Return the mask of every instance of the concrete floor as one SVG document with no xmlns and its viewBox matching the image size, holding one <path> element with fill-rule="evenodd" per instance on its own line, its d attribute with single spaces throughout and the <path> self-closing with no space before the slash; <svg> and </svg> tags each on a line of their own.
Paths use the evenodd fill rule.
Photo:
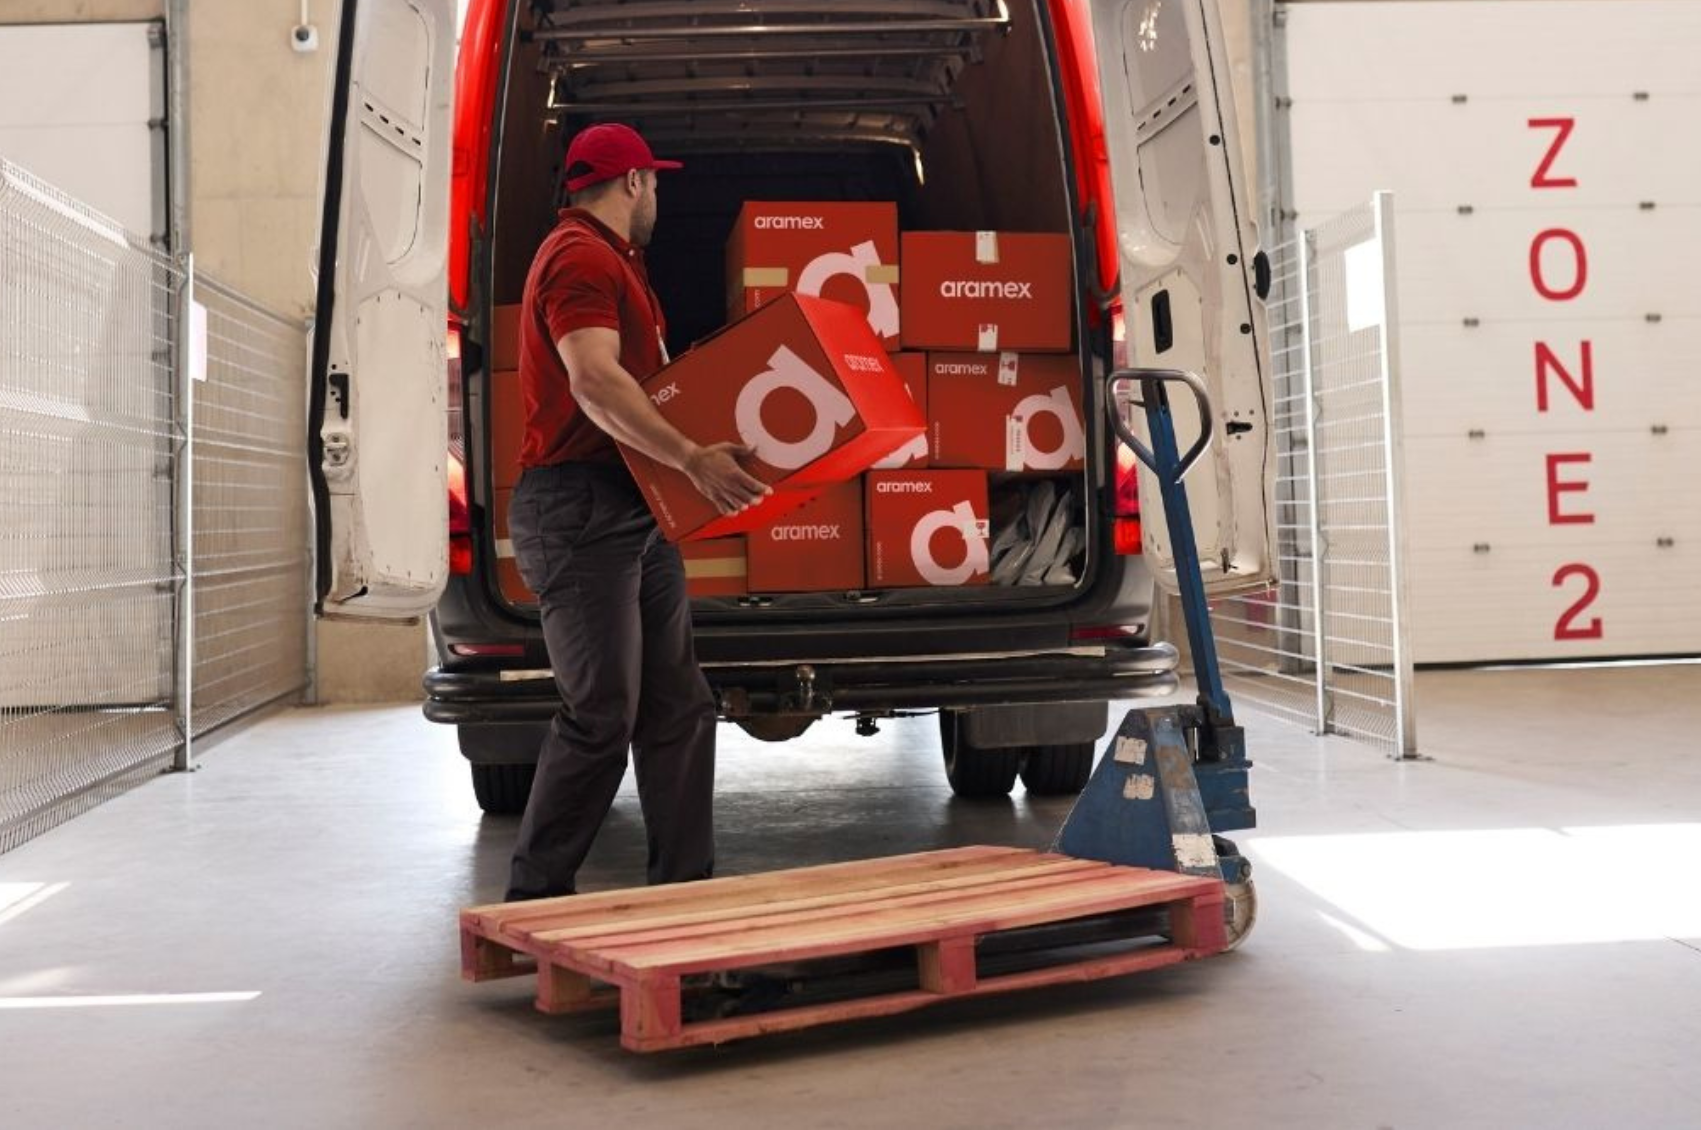
<svg viewBox="0 0 1701 1130">
<path fill-rule="evenodd" d="M 1701 841 L 1701 666 L 1606 671 L 1424 674 L 1419 681 L 1423 746 L 1435 761 L 1396 766 L 1362 746 L 1253 720 L 1254 794 L 1264 825 L 1244 840 L 1258 868 L 1262 921 L 1241 953 L 1129 979 L 956 1005 L 903 1017 L 644 1059 L 619 1050 L 610 1019 L 535 1014 L 525 980 L 470 986 L 457 981 L 455 909 L 499 894 L 514 822 L 479 818 L 449 732 L 422 722 L 415 707 L 299 711 L 276 716 L 211 752 L 200 774 L 158 779 L 0 859 L 0 1121 L 7 1126 L 959 1126 L 1444 1127 L 1701 1125 L 1701 889 L 1692 872 Z M 942 781 L 932 719 L 915 719 L 861 741 L 840 721 L 788 747 L 764 746 L 724 730 L 718 827 L 725 873 L 975 842 L 1044 845 L 1067 810 L 1066 802 L 954 803 Z M 642 835 L 635 795 L 623 793 L 583 879 L 586 888 L 630 884 L 642 873 Z"/>
</svg>

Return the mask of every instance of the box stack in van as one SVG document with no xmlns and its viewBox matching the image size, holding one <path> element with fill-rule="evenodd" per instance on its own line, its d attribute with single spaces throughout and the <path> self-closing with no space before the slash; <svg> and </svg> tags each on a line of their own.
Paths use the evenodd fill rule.
<svg viewBox="0 0 1701 1130">
<path fill-rule="evenodd" d="M 1071 584 L 1084 543 L 1078 491 L 1058 475 L 1079 477 L 1086 456 L 1081 373 L 1073 345 L 1072 266 L 1068 237 L 1049 233 L 907 232 L 899 237 L 896 205 L 876 202 L 755 202 L 743 206 L 726 251 L 730 328 L 703 341 L 645 382 L 667 415 L 699 442 L 756 440 L 758 473 L 773 481 L 777 494 L 752 512 L 718 519 L 685 479 L 632 450 L 625 454 L 665 533 L 687 549 L 687 577 L 694 596 L 875 590 L 934 586 Z M 515 374 L 500 370 L 493 384 L 499 539 L 520 430 Z M 821 384 L 847 411 L 835 415 L 805 388 L 802 376 Z M 909 428 L 891 405 L 895 389 L 926 429 Z M 836 313 L 849 305 L 862 313 L 854 335 Z M 815 445 L 826 423 L 839 439 Z M 497 334 L 516 332 L 505 310 Z"/>
<path fill-rule="evenodd" d="M 750 592 L 767 593 L 1004 584 L 1070 584 L 1076 579 L 1070 563 L 1085 547 L 1074 489 L 1054 476 L 1084 469 L 1085 438 L 1079 362 L 1073 355 L 1073 270 L 1068 236 L 1046 233 L 897 231 L 897 206 L 877 203 L 751 202 L 740 211 L 727 251 L 728 306 L 736 316 L 788 291 L 842 300 L 860 308 L 892 357 L 927 427 L 926 436 L 880 460 L 860 478 L 864 559 L 852 562 L 843 531 L 851 528 L 844 489 L 809 508 L 829 511 L 832 521 L 816 521 L 805 515 L 750 533 Z M 782 556 L 789 567 L 772 570 L 761 563 Z M 996 495 L 1003 519 L 994 524 L 990 502 Z M 899 263 L 890 262 L 886 249 L 901 247 Z"/>
</svg>

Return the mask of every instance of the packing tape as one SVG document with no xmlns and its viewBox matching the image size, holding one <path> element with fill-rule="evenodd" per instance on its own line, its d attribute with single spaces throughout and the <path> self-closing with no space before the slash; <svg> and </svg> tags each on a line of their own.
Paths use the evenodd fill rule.
<svg viewBox="0 0 1701 1130">
<path fill-rule="evenodd" d="M 899 282 L 900 274 L 900 267 L 895 264 L 877 264 L 866 268 L 865 273 L 865 282 L 874 285 L 894 285 Z"/>
<path fill-rule="evenodd" d="M 746 559 L 742 557 L 724 557 L 708 559 L 689 559 L 685 561 L 685 573 L 688 579 L 696 579 L 700 580 L 738 578 L 747 576 L 748 568 Z"/>
<path fill-rule="evenodd" d="M 496 554 L 499 559 L 511 559 L 516 556 L 513 543 L 511 539 L 497 539 L 495 543 Z"/>
<path fill-rule="evenodd" d="M 999 327 L 994 323 L 981 323 L 978 328 L 978 352 L 989 353 L 998 351 Z"/>
<path fill-rule="evenodd" d="M 784 267 L 746 267 L 742 274 L 743 285 L 747 288 L 766 287 L 775 287 L 784 288 L 789 286 L 789 270 Z"/>
<path fill-rule="evenodd" d="M 986 264 L 996 264 L 999 260 L 999 253 L 997 235 L 996 231 L 976 231 L 975 236 L 975 257 L 977 263 Z"/>
</svg>

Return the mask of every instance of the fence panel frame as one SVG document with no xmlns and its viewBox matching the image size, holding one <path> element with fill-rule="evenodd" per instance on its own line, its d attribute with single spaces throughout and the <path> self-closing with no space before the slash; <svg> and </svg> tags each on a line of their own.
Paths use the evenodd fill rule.
<svg viewBox="0 0 1701 1130">
<path fill-rule="evenodd" d="M 1302 722 L 1318 734 L 1343 734 L 1385 743 L 1397 759 L 1417 756 L 1412 668 L 1406 614 L 1395 276 L 1392 196 L 1380 192 L 1367 204 L 1312 228 L 1296 228 L 1290 239 L 1271 248 L 1272 431 L 1277 450 L 1276 581 L 1265 591 L 1213 601 L 1213 616 L 1225 677 L 1237 699 L 1287 721 Z M 1375 333 L 1353 321 L 1360 308 L 1380 312 Z"/>
</svg>

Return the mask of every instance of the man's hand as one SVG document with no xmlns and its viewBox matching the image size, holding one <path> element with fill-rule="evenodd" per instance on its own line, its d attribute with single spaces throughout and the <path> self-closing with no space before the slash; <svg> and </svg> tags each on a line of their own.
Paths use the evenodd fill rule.
<svg viewBox="0 0 1701 1130">
<path fill-rule="evenodd" d="M 771 493 L 769 488 L 742 468 L 738 459 L 749 458 L 753 453 L 749 447 L 725 442 L 699 447 L 686 459 L 683 469 L 698 490 L 724 514 L 736 513 L 759 501 Z"/>
</svg>

